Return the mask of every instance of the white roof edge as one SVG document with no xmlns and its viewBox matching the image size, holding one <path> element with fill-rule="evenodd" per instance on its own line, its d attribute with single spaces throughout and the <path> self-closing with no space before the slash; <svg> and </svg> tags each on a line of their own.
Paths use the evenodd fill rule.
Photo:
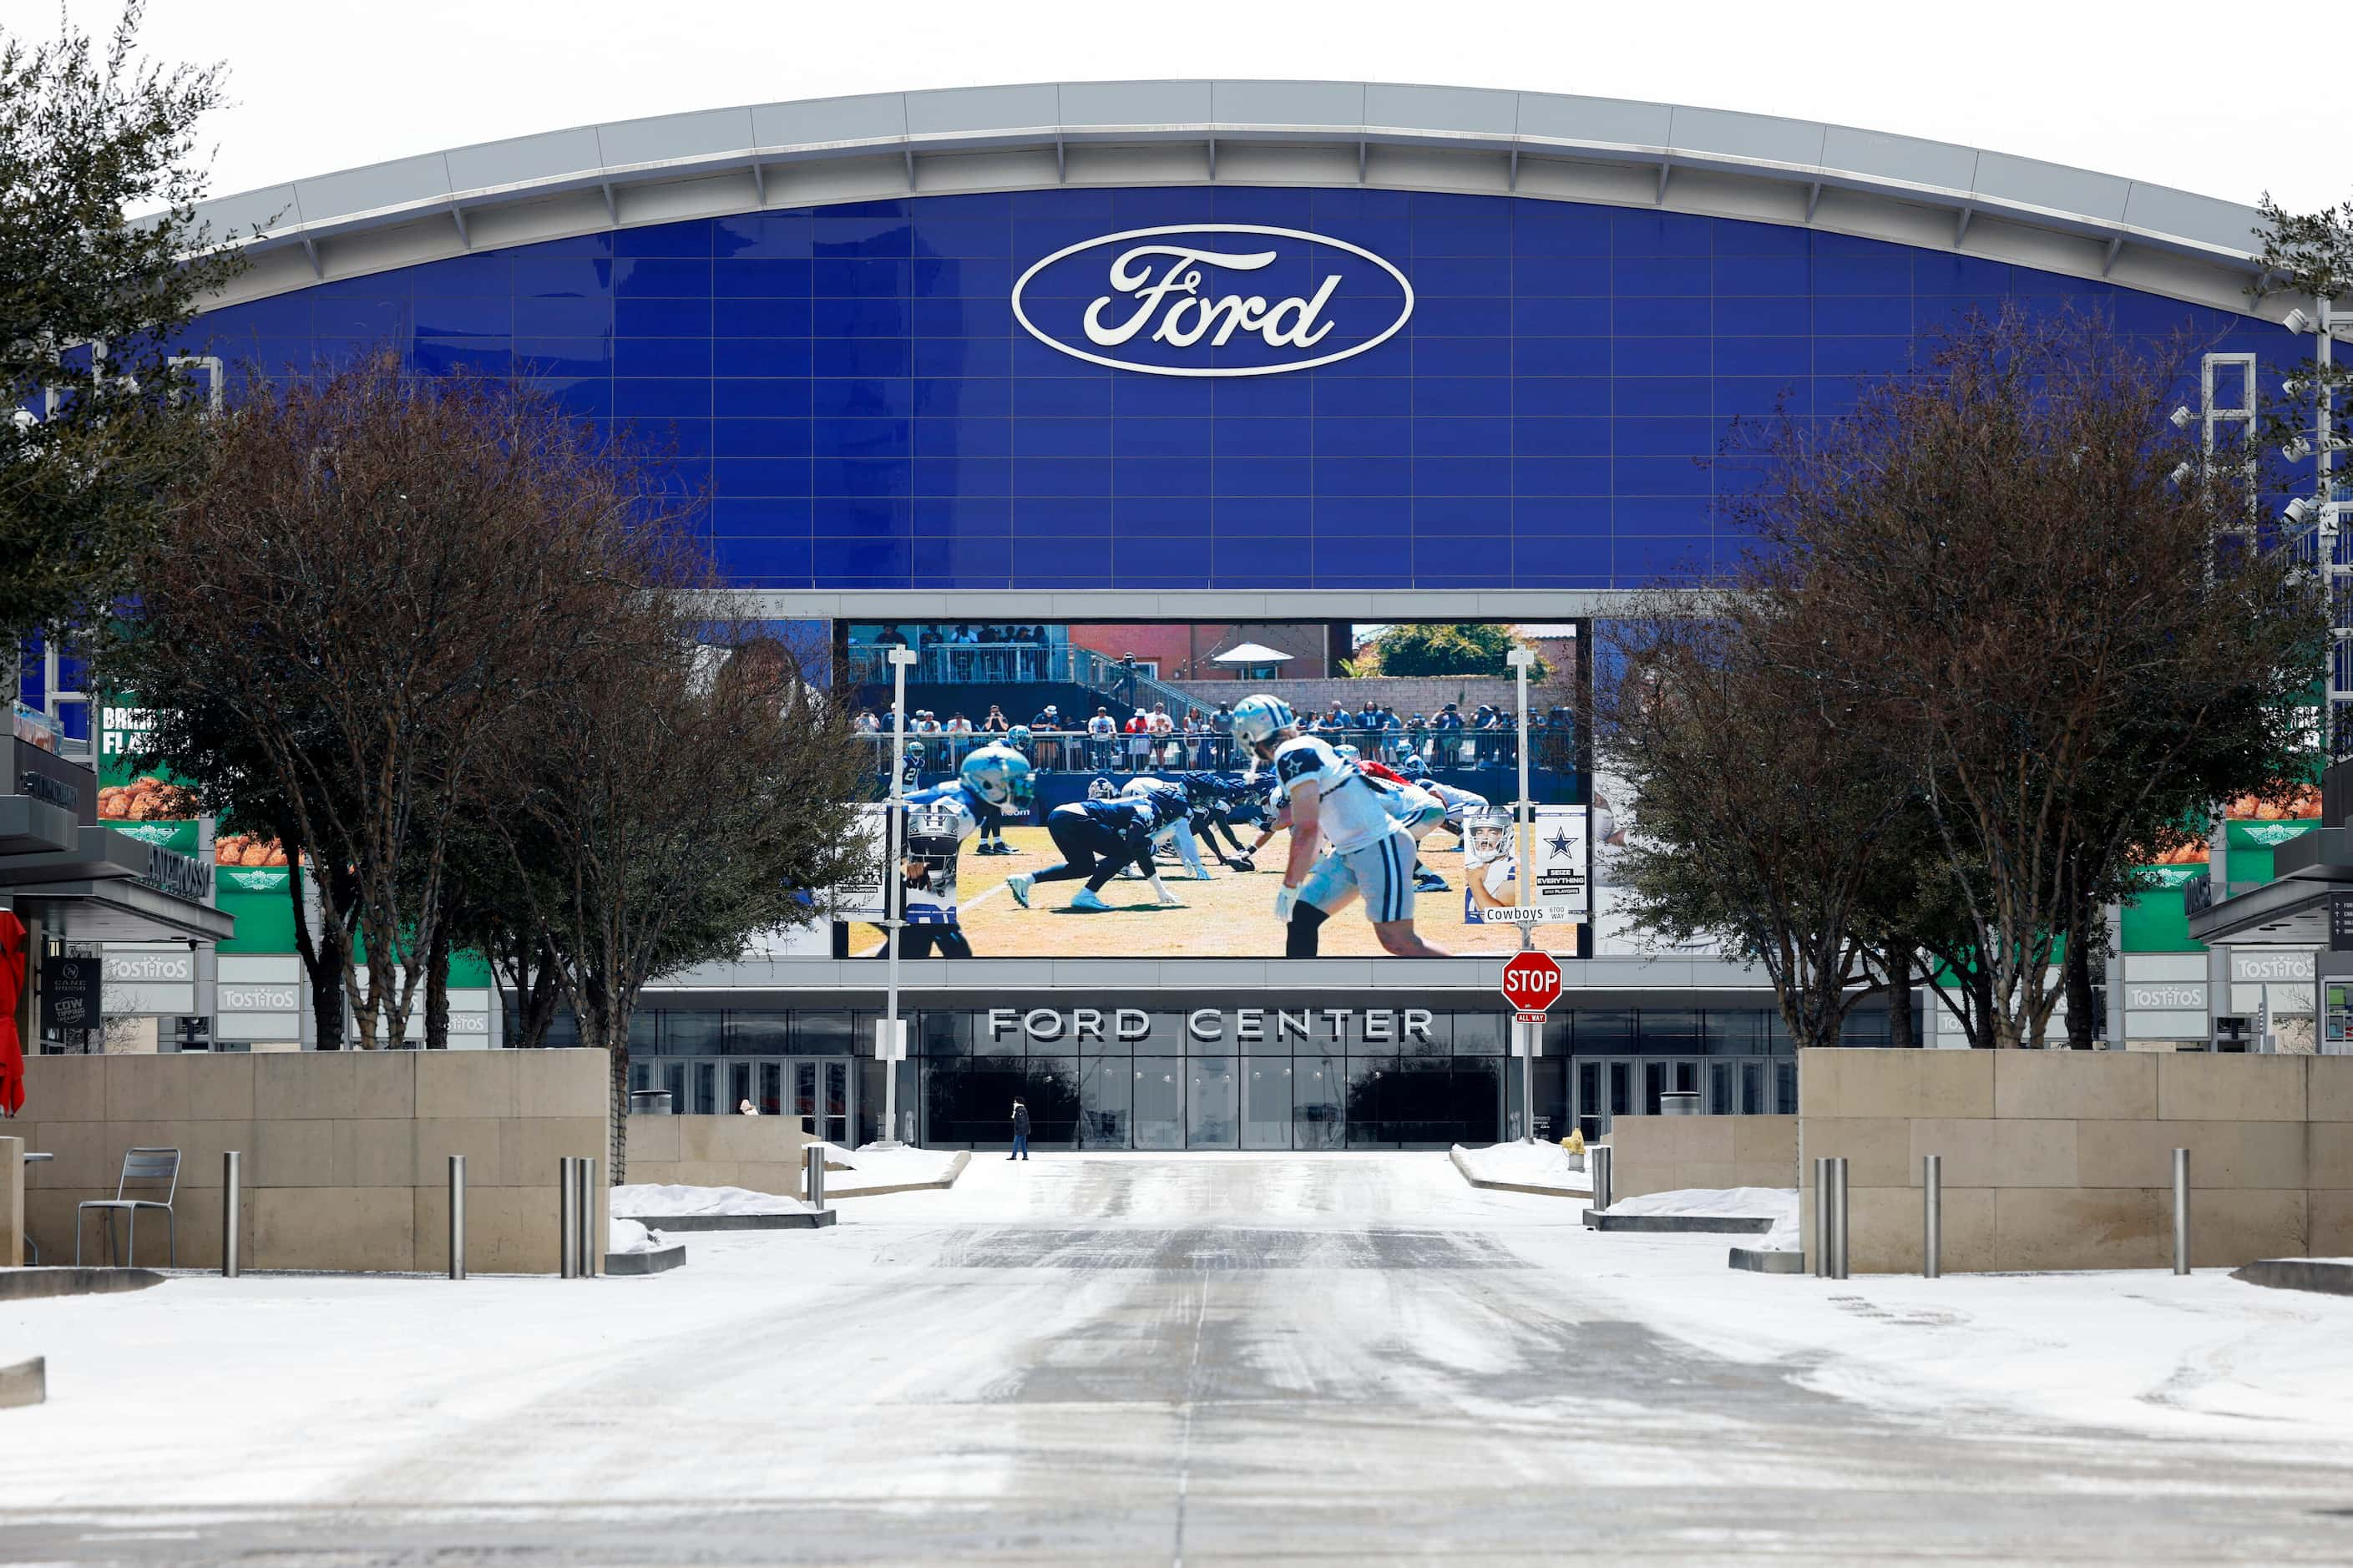
<svg viewBox="0 0 2353 1568">
<path fill-rule="evenodd" d="M 1995 152 L 1820 122 L 1632 100 L 1414 85 L 1303 81 L 1166 80 L 1029 84 L 744 105 L 557 130 L 312 176 L 203 203 L 199 216 L 264 248 L 403 223 L 434 212 L 471 212 L 572 189 L 615 186 L 688 174 L 882 154 L 1193 139 L 1422 146 L 1694 168 L 1872 193 L 2250 268 L 2259 216 L 2254 209 L 2198 194 Z M 1083 111 L 1109 102 L 1132 114 Z"/>
</svg>

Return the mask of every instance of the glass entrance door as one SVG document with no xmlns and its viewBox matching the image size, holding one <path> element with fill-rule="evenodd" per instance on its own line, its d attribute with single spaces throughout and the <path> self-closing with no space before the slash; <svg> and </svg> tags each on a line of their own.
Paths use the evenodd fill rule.
<svg viewBox="0 0 2353 1568">
<path fill-rule="evenodd" d="M 799 1117 L 803 1131 L 846 1148 L 851 1146 L 855 1082 L 846 1058 L 797 1058 L 786 1064 L 791 1089 L 790 1114 Z"/>
<path fill-rule="evenodd" d="M 1187 1148 L 1232 1150 L 1239 1147 L 1239 1097 L 1235 1059 L 1223 1058 L 1196 1058 L 1189 1060 L 1187 1106 Z"/>
</svg>

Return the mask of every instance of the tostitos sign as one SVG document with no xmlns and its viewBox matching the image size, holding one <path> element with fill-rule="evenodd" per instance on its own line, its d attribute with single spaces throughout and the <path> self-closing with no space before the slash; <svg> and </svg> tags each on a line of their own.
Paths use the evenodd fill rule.
<svg viewBox="0 0 2353 1568">
<path fill-rule="evenodd" d="M 1055 350 L 1092 363 L 1153 374 L 1191 377 L 1259 376 L 1314 368 L 1367 353 L 1401 331 L 1416 303 L 1410 282 L 1390 261 L 1349 242 L 1304 231 L 1250 225 L 1204 224 L 1126 230 L 1071 245 L 1035 262 L 1017 279 L 1010 300 L 1022 329 Z"/>
</svg>

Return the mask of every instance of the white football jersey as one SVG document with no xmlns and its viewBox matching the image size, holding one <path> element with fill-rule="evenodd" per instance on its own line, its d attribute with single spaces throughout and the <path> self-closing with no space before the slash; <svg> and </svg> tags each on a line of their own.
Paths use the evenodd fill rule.
<svg viewBox="0 0 2353 1568">
<path fill-rule="evenodd" d="M 1275 752 L 1272 768 L 1286 797 L 1296 784 L 1312 779 L 1318 787 L 1320 832 L 1335 849 L 1345 852 L 1372 844 L 1395 826 L 1377 791 L 1350 761 L 1338 756 L 1331 745 L 1314 735 L 1303 735 L 1282 743 Z"/>
</svg>

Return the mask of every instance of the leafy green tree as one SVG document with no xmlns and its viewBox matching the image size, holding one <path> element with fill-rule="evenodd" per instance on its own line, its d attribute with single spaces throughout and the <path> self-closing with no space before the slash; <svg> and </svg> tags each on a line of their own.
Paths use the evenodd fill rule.
<svg viewBox="0 0 2353 1568">
<path fill-rule="evenodd" d="M 1356 673 L 1379 676 L 1510 677 L 1507 656 L 1518 644 L 1508 626 L 1489 623 L 1406 623 L 1386 628 L 1360 654 L 1354 665 Z M 1531 670 L 1531 681 L 1543 679 L 1548 671 L 1541 661 Z"/>
<path fill-rule="evenodd" d="M 0 400 L 17 416 L 0 419 L 0 630 L 13 637 L 83 619 L 125 588 L 129 561 L 162 517 L 163 491 L 194 463 L 209 389 L 172 361 L 174 342 L 204 299 L 242 265 L 195 216 L 206 184 L 194 141 L 197 121 L 223 101 L 221 67 L 158 66 L 135 58 L 143 5 L 134 0 L 103 42 L 71 29 L 37 44 L 0 24 Z"/>
</svg>

